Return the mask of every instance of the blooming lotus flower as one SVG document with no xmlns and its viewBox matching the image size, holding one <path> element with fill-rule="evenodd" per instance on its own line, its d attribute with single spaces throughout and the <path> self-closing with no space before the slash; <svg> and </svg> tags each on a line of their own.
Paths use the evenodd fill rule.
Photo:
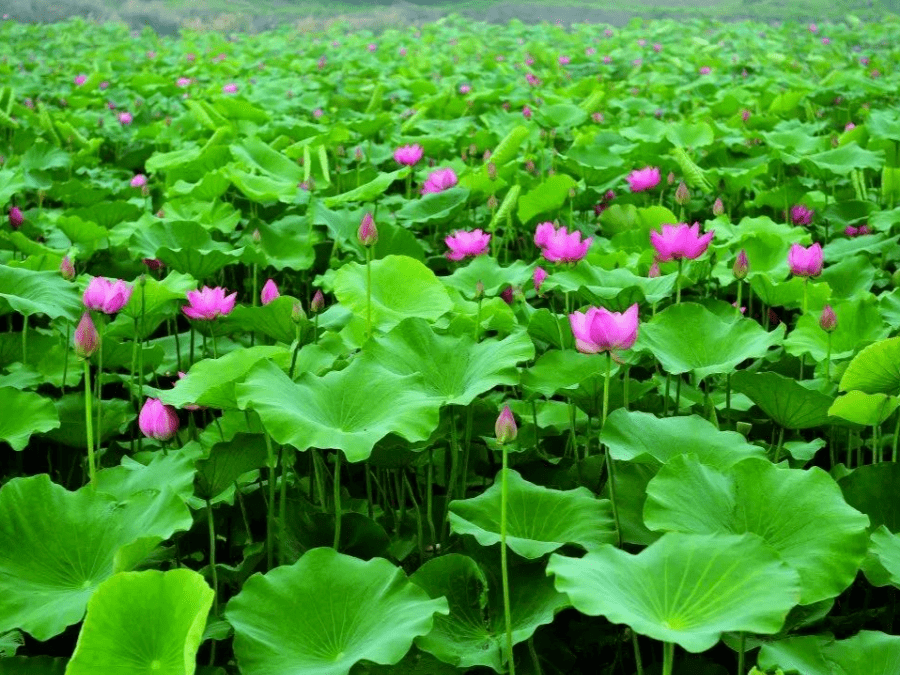
<svg viewBox="0 0 900 675">
<path fill-rule="evenodd" d="M 276 284 L 272 278 L 267 280 L 262 289 L 260 297 L 262 306 L 270 303 L 280 296 L 280 293 Z"/>
<path fill-rule="evenodd" d="M 603 58 L 603 63 L 606 64 L 610 64 L 612 60 L 610 56 L 609 55 L 605 55 Z"/>
<path fill-rule="evenodd" d="M 237 85 L 234 83 L 226 83 L 222 88 L 223 93 L 230 94 L 237 93 L 238 89 Z"/>
<path fill-rule="evenodd" d="M 74 350 L 77 356 L 86 359 L 90 358 L 96 351 L 99 346 L 99 335 L 91 318 L 89 312 L 85 311 L 74 333 Z"/>
<path fill-rule="evenodd" d="M 592 238 L 581 240 L 582 234 L 578 231 L 568 232 L 566 227 L 555 228 L 552 223 L 546 222 L 538 225 L 534 239 L 536 244 L 541 248 L 543 256 L 547 260 L 553 262 L 577 262 L 585 257 L 591 245 Z"/>
<path fill-rule="evenodd" d="M 711 72 L 711 68 L 707 66 L 704 66 L 699 69 L 699 74 L 704 75 L 710 74 Z"/>
<path fill-rule="evenodd" d="M 569 64 L 571 60 L 569 56 L 565 55 L 560 55 L 558 58 L 558 64 L 564 66 Z"/>
<path fill-rule="evenodd" d="M 176 84 L 179 88 L 183 88 L 189 86 L 192 82 L 191 78 L 183 77 L 177 78 Z"/>
<path fill-rule="evenodd" d="M 837 317 L 830 305 L 826 304 L 823 308 L 819 321 L 820 328 L 824 331 L 829 333 L 834 331 L 837 326 Z"/>
<path fill-rule="evenodd" d="M 22 212 L 19 207 L 14 206 L 9 209 L 8 217 L 10 225 L 13 230 L 18 230 L 21 226 L 24 221 L 24 217 Z"/>
<path fill-rule="evenodd" d="M 808 225 L 812 222 L 812 218 L 815 212 L 802 204 L 798 204 L 791 207 L 790 212 L 790 219 L 794 225 Z"/>
<path fill-rule="evenodd" d="M 130 186 L 136 188 L 142 188 L 147 186 L 147 177 L 143 174 L 138 173 L 132 178 L 130 182 Z"/>
<path fill-rule="evenodd" d="M 67 254 L 62 260 L 59 267 L 62 277 L 67 280 L 72 280 L 75 276 L 75 271 L 74 266 L 71 260 Z"/>
<path fill-rule="evenodd" d="M 516 439 L 517 435 L 517 426 L 513 415 L 508 405 L 505 405 L 502 411 L 495 422 L 495 435 L 498 443 L 502 445 Z"/>
<path fill-rule="evenodd" d="M 536 292 L 540 293 L 540 288 L 548 276 L 548 273 L 541 267 L 539 266 L 535 268 L 533 275 L 533 279 L 535 290 Z"/>
<path fill-rule="evenodd" d="M 199 291 L 188 291 L 186 295 L 190 305 L 182 307 L 184 314 L 194 320 L 213 320 L 222 315 L 227 315 L 233 310 L 237 293 L 226 296 L 225 289 L 220 287 L 212 288 L 205 286 Z"/>
<path fill-rule="evenodd" d="M 362 220 L 358 230 L 358 238 L 361 244 L 366 247 L 374 245 L 378 239 L 378 232 L 373 218 L 371 213 L 366 213 Z"/>
<path fill-rule="evenodd" d="M 522 110 L 522 115 L 527 119 L 531 119 L 532 115 L 532 111 L 530 107 L 527 105 L 525 105 Z"/>
<path fill-rule="evenodd" d="M 468 257 L 473 257 L 487 253 L 491 235 L 482 231 L 480 228 L 473 231 L 458 231 L 453 234 L 446 237 L 445 242 L 450 249 L 446 256 L 450 260 L 458 261 Z"/>
<path fill-rule="evenodd" d="M 412 166 L 419 162 L 423 155 L 423 148 L 417 144 L 405 145 L 398 148 L 394 151 L 393 157 L 397 163 L 408 166 Z"/>
<path fill-rule="evenodd" d="M 75 85 L 79 86 L 83 85 L 86 81 L 87 79 L 87 75 L 83 74 L 78 74 L 74 79 L 74 81 Z"/>
<path fill-rule="evenodd" d="M 853 237 L 870 234 L 871 232 L 870 228 L 865 224 L 858 227 L 853 226 L 849 225 L 844 229 L 844 233 L 849 237 Z"/>
<path fill-rule="evenodd" d="M 657 252 L 657 261 L 664 262 L 672 260 L 695 259 L 704 254 L 714 235 L 714 229 L 700 236 L 699 223 L 690 226 L 685 223 L 674 225 L 662 224 L 662 232 L 650 231 L 650 240 Z"/>
<path fill-rule="evenodd" d="M 83 295 L 84 305 L 89 309 L 102 312 L 109 315 L 119 312 L 128 302 L 134 288 L 121 279 L 113 282 L 102 277 L 94 277 L 89 283 Z"/>
<path fill-rule="evenodd" d="M 737 303 L 736 301 L 732 303 L 732 305 L 735 309 L 740 309 L 739 310 L 741 314 L 745 314 L 746 312 L 747 307 L 746 306 L 742 306 L 738 308 Z"/>
<path fill-rule="evenodd" d="M 122 112 L 117 115 L 117 118 L 121 125 L 130 125 L 133 120 L 133 116 L 128 112 Z"/>
<path fill-rule="evenodd" d="M 741 280 L 745 278 L 749 270 L 749 263 L 745 248 L 741 249 L 737 257 L 733 267 L 733 274 L 737 280 Z"/>
<path fill-rule="evenodd" d="M 468 94 L 471 90 L 471 86 L 467 84 L 461 84 L 459 88 L 459 93 L 462 94 Z"/>
<path fill-rule="evenodd" d="M 796 276 L 807 277 L 817 276 L 821 273 L 823 265 L 823 254 L 821 245 L 816 243 L 807 248 L 799 244 L 793 244 L 789 250 L 788 259 L 788 263 L 792 274 Z"/>
<path fill-rule="evenodd" d="M 631 348 L 637 339 L 638 327 L 638 304 L 635 303 L 622 313 L 611 312 L 603 308 L 591 307 L 584 313 L 577 311 L 569 315 L 570 324 L 574 335 L 577 350 L 582 353 L 612 352 Z"/>
<path fill-rule="evenodd" d="M 656 186 L 660 181 L 660 170 L 656 167 L 649 167 L 632 171 L 626 178 L 632 192 L 638 192 L 647 190 Z"/>
<path fill-rule="evenodd" d="M 148 398 L 142 408 L 139 415 L 139 428 L 145 436 L 161 441 L 168 441 L 175 435 L 179 427 L 179 421 L 175 410 L 172 406 L 166 405 L 154 398 Z"/>
<path fill-rule="evenodd" d="M 852 122 L 847 122 L 844 129 L 846 133 L 846 131 L 850 131 L 854 129 L 855 129 L 856 125 L 851 121 Z"/>
<path fill-rule="evenodd" d="M 459 180 L 452 168 L 442 168 L 431 173 L 427 178 L 421 190 L 421 194 L 439 193 L 456 185 Z"/>
</svg>

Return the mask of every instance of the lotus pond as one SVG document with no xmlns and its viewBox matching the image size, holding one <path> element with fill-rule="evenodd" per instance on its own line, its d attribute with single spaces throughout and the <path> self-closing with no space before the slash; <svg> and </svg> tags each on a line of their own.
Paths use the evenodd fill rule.
<svg viewBox="0 0 900 675">
<path fill-rule="evenodd" d="M 894 635 L 900 572 L 898 433 L 900 429 L 900 247 L 900 126 L 897 22 L 867 25 L 851 18 L 828 25 L 638 21 L 616 30 L 598 26 L 489 26 L 452 19 L 375 35 L 336 24 L 325 33 L 185 34 L 176 40 L 78 21 L 40 27 L 0 23 L 0 326 L 0 671 L 3 675 L 505 673 L 896 675 L 900 670 L 900 637 Z"/>
</svg>

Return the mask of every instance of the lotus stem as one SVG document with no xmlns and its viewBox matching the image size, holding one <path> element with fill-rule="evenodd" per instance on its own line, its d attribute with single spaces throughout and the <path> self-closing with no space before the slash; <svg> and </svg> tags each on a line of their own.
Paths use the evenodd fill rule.
<svg viewBox="0 0 900 675">
<path fill-rule="evenodd" d="M 664 642 L 664 654 L 662 675 L 672 675 L 674 663 L 674 643 Z"/>
<path fill-rule="evenodd" d="M 637 634 L 632 628 L 631 635 L 635 658 L 636 663 L 637 675 L 644 675 L 642 660 L 638 638 Z"/>
<path fill-rule="evenodd" d="M 900 439 L 900 410 L 897 414 L 897 419 L 894 430 L 892 448 L 892 462 L 898 462 L 898 439 Z"/>
<path fill-rule="evenodd" d="M 267 569 L 271 570 L 273 566 L 274 553 L 273 552 L 275 493 L 275 476 L 276 464 L 270 434 L 264 433 L 265 444 L 266 442 L 269 497 L 267 507 L 266 554 L 267 552 Z"/>
<path fill-rule="evenodd" d="M 284 550 L 286 519 L 286 501 L 287 473 L 284 458 L 284 445 L 279 448 L 278 462 L 281 467 L 281 478 L 279 504 L 279 549 L 278 554 L 279 564 L 283 564 L 286 556 Z"/>
<path fill-rule="evenodd" d="M 341 503 L 341 487 L 340 482 L 341 460 L 341 452 L 338 448 L 335 455 L 335 470 L 333 483 L 334 491 L 334 505 L 335 523 L 333 548 L 338 552 L 340 543 L 342 510 Z"/>
<path fill-rule="evenodd" d="M 726 374 L 726 414 L 729 415 L 731 414 L 731 374 L 730 372 Z"/>
<path fill-rule="evenodd" d="M 543 675 L 542 669 L 540 665 L 540 660 L 536 651 L 534 644 L 534 636 L 532 635 L 527 641 L 529 652 L 531 656 L 535 675 Z M 640 672 L 639 675 L 643 675 Z"/>
<path fill-rule="evenodd" d="M 505 628 L 507 647 L 509 670 L 510 675 L 515 675 L 512 631 L 507 554 L 507 517 L 508 483 L 507 479 L 508 465 L 508 454 L 505 443 L 501 445 L 502 459 L 501 488 L 501 520 L 500 525 L 501 547 L 501 565 Z"/>
<path fill-rule="evenodd" d="M 773 463 L 776 464 L 779 462 L 782 449 L 783 445 L 784 433 L 784 427 L 779 427 L 779 433 L 777 445 Z"/>
<path fill-rule="evenodd" d="M 739 632 L 738 668 L 738 675 L 745 675 L 746 671 L 745 666 L 745 642 L 746 636 L 744 631 Z"/>
<path fill-rule="evenodd" d="M 299 351 L 301 346 L 300 333 L 300 326 L 298 322 L 295 331 L 296 343 L 297 343 L 293 351 L 292 356 L 291 362 L 289 370 L 289 378 L 293 380 L 295 369 Z"/>
<path fill-rule="evenodd" d="M 458 439 L 454 406 L 450 406 L 450 473 L 447 486 L 446 501 L 443 517 L 441 521 L 441 540 L 445 538 L 444 532 L 445 525 L 449 525 L 449 506 L 454 494 L 458 477 L 458 465 L 460 450 Z M 429 472 L 429 500 L 430 500 L 431 480 L 431 475 Z M 429 456 L 429 471 L 431 470 L 431 459 Z M 428 514 L 431 518 L 430 504 Z M 446 535 L 449 536 L 449 527 Z M 464 487 L 462 493 L 464 499 Z"/>
<path fill-rule="evenodd" d="M 93 446 L 93 430 L 92 407 L 92 391 L 90 377 L 90 370 L 89 361 L 85 359 L 84 364 L 85 404 L 86 435 L 87 445 L 89 476 L 89 480 L 93 488 L 96 489 L 96 467 Z"/>
<path fill-rule="evenodd" d="M 101 386 L 103 355 L 103 343 L 102 339 L 97 350 L 98 364 L 95 381 L 97 402 L 96 423 L 97 432 L 96 445 L 96 456 L 100 455 L 102 439 L 102 391 Z"/>
<path fill-rule="evenodd" d="M 429 459 L 426 471 L 427 490 L 426 497 L 426 515 L 431 537 L 431 542 L 433 549 L 438 543 L 437 536 L 433 518 L 433 495 L 434 473 L 433 449 L 429 447 Z M 452 480 L 448 487 L 452 484 Z"/>
<path fill-rule="evenodd" d="M 67 321 L 66 328 L 66 349 L 64 358 L 62 382 L 61 385 L 61 389 L 62 395 L 65 395 L 69 357 L 71 346 L 70 342 L 71 332 L 71 326 Z"/>
<path fill-rule="evenodd" d="M 736 307 L 739 313 L 741 306 L 742 300 L 743 280 L 738 280 Z"/>
<path fill-rule="evenodd" d="M 537 418 L 536 402 L 533 398 L 531 404 L 532 411 L 532 415 L 534 430 L 534 445 L 536 451 L 539 447 L 539 433 L 538 429 Z"/>
<path fill-rule="evenodd" d="M 190 347 L 189 362 L 191 367 L 193 366 L 195 357 L 195 330 L 193 324 L 191 324 L 190 339 Z"/>
<path fill-rule="evenodd" d="M 832 333 L 829 331 L 827 334 L 827 343 L 826 366 L 826 380 L 830 382 L 830 368 L 831 364 L 832 344 Z"/>
<path fill-rule="evenodd" d="M 425 552 L 423 543 L 424 535 L 421 513 L 411 485 L 404 469 L 403 471 L 402 480 L 402 486 L 398 480 L 397 488 L 402 494 L 404 485 L 408 492 L 415 511 L 415 516 L 417 528 L 417 543 L 420 557 L 420 561 L 424 561 L 425 557 Z M 398 530 L 399 528 L 399 520 L 398 522 Z"/>
<path fill-rule="evenodd" d="M 240 486 L 236 479 L 234 482 L 236 500 L 238 503 L 246 533 L 248 545 L 253 543 L 252 533 L 244 502 L 240 492 Z"/>
<path fill-rule="evenodd" d="M 606 448 L 606 462 L 608 466 L 610 497 L 616 531 L 617 545 L 621 548 L 622 540 L 621 531 L 616 499 L 615 488 L 615 480 L 614 461 L 611 455 L 609 445 Z M 609 388 L 612 363 L 611 352 L 607 351 L 607 369 L 604 381 L 604 389 L 601 428 L 601 433 L 608 416 L 609 394 Z"/>
<path fill-rule="evenodd" d="M 482 310 L 482 297 L 479 297 L 477 301 L 477 309 L 475 326 L 474 333 L 474 337 L 475 343 L 479 343 L 479 336 L 481 320 Z"/>
<path fill-rule="evenodd" d="M 216 539 L 215 530 L 211 500 L 206 499 L 208 529 L 209 535 L 209 542 L 210 552 L 209 556 L 212 582 L 214 593 L 214 615 L 218 617 L 219 613 L 218 596 L 218 581 L 216 567 Z"/>
<path fill-rule="evenodd" d="M 366 250 L 367 293 L 367 338 L 371 340 L 372 334 L 371 301 L 372 282 L 371 277 L 371 269 L 372 247 L 367 245 Z"/>
<path fill-rule="evenodd" d="M 28 322 L 28 318 L 29 318 L 27 314 L 23 314 L 23 321 L 21 341 L 22 343 L 22 356 L 23 366 L 27 365 L 27 344 Z"/>
<path fill-rule="evenodd" d="M 680 304 L 681 300 L 681 280 L 683 264 L 683 259 L 679 258 L 678 261 L 678 268 L 676 280 L 676 304 Z"/>
<path fill-rule="evenodd" d="M 626 366 L 624 369 L 623 378 L 623 406 L 626 411 L 630 410 L 629 409 L 630 401 L 629 393 L 630 377 L 630 367 Z"/>
</svg>

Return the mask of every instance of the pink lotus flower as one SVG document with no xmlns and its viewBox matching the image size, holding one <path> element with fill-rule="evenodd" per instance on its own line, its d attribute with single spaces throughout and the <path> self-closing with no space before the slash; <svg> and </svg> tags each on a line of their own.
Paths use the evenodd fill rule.
<svg viewBox="0 0 900 675">
<path fill-rule="evenodd" d="M 743 122 L 747 122 L 749 119 L 751 115 L 750 111 L 747 109 L 743 109 L 741 113 L 741 118 Z"/>
<path fill-rule="evenodd" d="M 808 30 L 813 33 L 817 32 L 818 31 L 818 27 L 816 23 L 810 23 L 808 26 Z"/>
<path fill-rule="evenodd" d="M 723 215 L 725 211 L 724 205 L 721 198 L 717 198 L 713 204 L 712 211 L 713 215 L 717 217 Z"/>
<path fill-rule="evenodd" d="M 358 238 L 361 244 L 366 247 L 374 245 L 378 239 L 378 233 L 372 214 L 367 212 L 363 218 L 358 229 Z"/>
<path fill-rule="evenodd" d="M 75 276 L 75 271 L 74 266 L 71 260 L 67 254 L 62 260 L 59 267 L 61 275 L 64 279 L 68 280 L 72 280 Z"/>
<path fill-rule="evenodd" d="M 835 313 L 830 305 L 826 304 L 823 308 L 819 321 L 820 328 L 824 331 L 829 333 L 832 332 L 836 329 L 838 321 Z"/>
<path fill-rule="evenodd" d="M 446 237 L 445 242 L 450 249 L 446 256 L 450 260 L 458 261 L 468 257 L 473 257 L 487 253 L 491 235 L 482 231 L 480 228 L 473 231 L 458 231 L 453 234 Z"/>
<path fill-rule="evenodd" d="M 408 166 L 412 166 L 419 162 L 423 155 L 423 148 L 417 144 L 405 145 L 397 148 L 394 152 L 393 157 L 397 163 Z"/>
<path fill-rule="evenodd" d="M 527 105 L 525 105 L 522 110 L 522 112 L 523 116 L 527 119 L 531 119 L 532 115 L 532 111 L 530 107 Z"/>
<path fill-rule="evenodd" d="M 570 57 L 565 55 L 560 55 L 558 58 L 558 63 L 563 66 L 568 65 L 571 61 Z"/>
<path fill-rule="evenodd" d="M 320 108 L 318 108 L 314 110 L 312 114 L 315 119 L 319 119 L 324 115 L 324 111 Z"/>
<path fill-rule="evenodd" d="M 176 84 L 179 88 L 183 88 L 189 86 L 192 82 L 191 78 L 183 77 L 177 78 Z"/>
<path fill-rule="evenodd" d="M 133 116 L 128 112 L 122 112 L 117 115 L 117 118 L 121 125 L 130 125 L 133 120 Z"/>
<path fill-rule="evenodd" d="M 535 268 L 533 275 L 533 279 L 534 287 L 536 292 L 540 293 L 540 289 L 543 283 L 547 279 L 548 273 L 541 267 L 539 266 Z"/>
<path fill-rule="evenodd" d="M 175 435 L 179 427 L 179 423 L 176 411 L 172 406 L 166 405 L 154 398 L 148 398 L 142 408 L 139 415 L 139 428 L 145 436 L 161 441 L 168 441 Z"/>
<path fill-rule="evenodd" d="M 513 415 L 508 405 L 505 405 L 502 411 L 495 422 L 495 434 L 498 444 L 502 445 L 516 439 L 517 435 L 517 426 Z"/>
<path fill-rule="evenodd" d="M 374 52 L 378 49 L 377 44 L 373 43 L 369 43 L 367 47 L 368 51 L 370 52 Z"/>
<path fill-rule="evenodd" d="M 845 126 L 844 130 L 847 131 L 853 130 L 856 126 L 853 122 L 848 122 Z"/>
<path fill-rule="evenodd" d="M 848 225 L 844 230 L 844 233 L 849 237 L 854 237 L 858 236 L 867 235 L 871 233 L 870 228 L 865 224 L 858 227 Z"/>
<path fill-rule="evenodd" d="M 10 226 L 14 230 L 18 230 L 24 222 L 24 215 L 19 207 L 14 206 L 9 209 L 8 218 Z"/>
<path fill-rule="evenodd" d="M 647 276 L 649 278 L 657 278 L 661 276 L 661 272 L 658 261 L 654 260 L 654 261 L 648 271 Z"/>
<path fill-rule="evenodd" d="M 233 310 L 237 293 L 226 296 L 225 289 L 220 287 L 212 288 L 205 286 L 199 291 L 188 291 L 186 295 L 190 305 L 182 307 L 184 314 L 194 320 L 214 320 L 219 316 L 227 315 Z"/>
<path fill-rule="evenodd" d="M 790 212 L 790 219 L 794 225 L 809 225 L 812 221 L 814 211 L 802 204 L 798 204 L 791 207 Z"/>
<path fill-rule="evenodd" d="M 471 86 L 467 84 L 463 84 L 459 86 L 459 93 L 462 94 L 466 94 L 470 93 L 471 89 Z"/>
<path fill-rule="evenodd" d="M 603 58 L 603 63 L 606 64 L 610 64 L 612 60 L 610 56 L 609 55 L 605 55 Z"/>
<path fill-rule="evenodd" d="M 830 38 L 826 37 L 823 37 L 821 41 L 823 45 L 829 45 L 830 43 Z"/>
<path fill-rule="evenodd" d="M 226 83 L 222 88 L 223 93 L 230 94 L 237 93 L 238 89 L 237 85 L 234 83 Z"/>
<path fill-rule="evenodd" d="M 86 81 L 87 79 L 87 75 L 83 74 L 78 74 L 74 79 L 74 81 L 75 85 L 79 86 L 83 85 Z"/>
<path fill-rule="evenodd" d="M 739 309 L 737 306 L 737 302 L 736 301 L 732 303 L 732 307 L 739 310 L 741 314 L 745 314 L 746 312 L 747 307 L 742 305 Z"/>
<path fill-rule="evenodd" d="M 148 182 L 147 177 L 143 174 L 137 174 L 130 180 L 130 186 L 134 188 L 141 188 L 146 187 Z"/>
<path fill-rule="evenodd" d="M 662 45 L 659 43 L 654 43 L 653 48 L 654 52 L 660 52 L 662 48 Z"/>
<path fill-rule="evenodd" d="M 77 356 L 86 359 L 90 358 L 96 351 L 99 346 L 100 337 L 92 320 L 89 312 L 85 311 L 74 333 L 74 350 Z"/>
<path fill-rule="evenodd" d="M 707 66 L 704 66 L 699 69 L 699 73 L 702 75 L 706 75 L 711 73 L 711 68 Z"/>
<path fill-rule="evenodd" d="M 271 278 L 267 280 L 262 289 L 260 297 L 262 305 L 266 305 L 277 299 L 280 295 L 279 289 L 273 279 Z"/>
<path fill-rule="evenodd" d="M 113 282 L 103 277 L 94 277 L 89 283 L 83 295 L 84 305 L 89 309 L 102 312 L 110 315 L 118 312 L 128 303 L 134 288 L 129 285 L 122 279 Z"/>
<path fill-rule="evenodd" d="M 421 194 L 439 193 L 456 185 L 459 180 L 452 168 L 442 168 L 431 173 L 427 178 L 421 190 Z"/>
<path fill-rule="evenodd" d="M 638 329 L 638 304 L 635 303 L 622 313 L 611 312 L 603 308 L 591 307 L 584 313 L 576 311 L 568 316 L 575 340 L 577 350 L 582 353 L 597 353 L 607 351 L 611 352 L 630 349 L 637 339 Z"/>
<path fill-rule="evenodd" d="M 527 73 L 525 77 L 529 85 L 533 86 L 537 86 L 541 83 L 538 77 L 531 73 Z"/>
<path fill-rule="evenodd" d="M 651 231 L 650 236 L 651 243 L 657 251 L 657 261 L 664 262 L 672 260 L 695 259 L 704 254 L 714 235 L 714 229 L 701 236 L 699 232 L 700 226 L 698 222 L 691 226 L 685 223 L 675 225 L 663 224 L 661 232 Z"/>
<path fill-rule="evenodd" d="M 568 232 L 566 227 L 555 228 L 553 223 L 547 222 L 538 225 L 535 233 L 534 242 L 541 248 L 543 256 L 546 260 L 553 262 L 577 262 L 585 257 L 591 245 L 592 238 L 581 240 L 582 234 L 578 231 Z"/>
<path fill-rule="evenodd" d="M 646 167 L 646 168 L 632 171 L 626 178 L 632 192 L 638 192 L 647 190 L 656 186 L 660 181 L 660 170 L 656 167 Z"/>
<path fill-rule="evenodd" d="M 591 116 L 593 122 L 599 124 L 603 122 L 604 121 L 604 117 L 602 113 L 600 112 L 594 112 Z"/>
<path fill-rule="evenodd" d="M 500 294 L 501 299 L 508 305 L 512 305 L 514 298 L 514 290 L 512 286 L 507 286 Z"/>
<path fill-rule="evenodd" d="M 788 261 L 791 273 L 796 276 L 807 277 L 812 277 L 817 276 L 821 273 L 823 265 L 823 254 L 821 245 L 816 243 L 807 248 L 799 244 L 793 244 L 789 250 Z"/>
</svg>

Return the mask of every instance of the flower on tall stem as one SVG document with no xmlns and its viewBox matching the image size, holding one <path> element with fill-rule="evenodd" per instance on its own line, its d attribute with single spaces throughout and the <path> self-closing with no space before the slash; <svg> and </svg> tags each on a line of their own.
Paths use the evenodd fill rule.
<svg viewBox="0 0 900 675">
<path fill-rule="evenodd" d="M 9 209 L 8 218 L 10 226 L 14 230 L 18 230 L 24 222 L 24 215 L 19 207 L 14 206 Z"/>
<path fill-rule="evenodd" d="M 676 225 L 666 224 L 661 225 L 661 232 L 651 231 L 650 236 L 651 243 L 657 252 L 657 259 L 660 263 L 673 260 L 696 259 L 705 253 L 714 235 L 714 229 L 700 236 L 700 223 L 692 225 L 681 223 Z"/>
<path fill-rule="evenodd" d="M 448 259 L 458 261 L 468 257 L 473 257 L 487 253 L 489 244 L 491 238 L 491 234 L 485 233 L 480 228 L 472 231 L 458 231 L 453 234 L 446 237 L 445 242 L 450 250 L 446 255 Z"/>
<path fill-rule="evenodd" d="M 99 347 L 100 337 L 88 311 L 85 311 L 74 333 L 74 350 L 77 356 L 84 359 L 88 359 L 96 352 Z"/>
<path fill-rule="evenodd" d="M 540 295 L 540 289 L 542 285 L 547 278 L 549 274 L 541 267 L 539 266 L 535 268 L 533 275 L 533 280 L 535 291 Z"/>
<path fill-rule="evenodd" d="M 279 289 L 273 279 L 269 278 L 266 282 L 261 290 L 260 299 L 262 305 L 266 305 L 277 299 L 280 295 Z"/>
<path fill-rule="evenodd" d="M 626 178 L 632 192 L 638 192 L 647 190 L 656 186 L 660 181 L 660 170 L 656 167 L 646 167 L 646 168 L 632 171 Z"/>
<path fill-rule="evenodd" d="M 71 259 L 67 254 L 62 260 L 59 267 L 62 277 L 67 280 L 72 280 L 75 276 L 75 269 Z"/>
<path fill-rule="evenodd" d="M 795 225 L 807 225 L 811 224 L 814 214 L 813 210 L 801 204 L 796 204 L 791 207 L 789 214 L 791 222 Z"/>
<path fill-rule="evenodd" d="M 109 315 L 117 313 L 128 303 L 134 288 L 121 279 L 113 282 L 102 277 L 94 277 L 89 283 L 83 295 L 84 305 L 89 309 L 102 312 Z"/>
<path fill-rule="evenodd" d="M 371 213 L 367 212 L 363 218 L 358 229 L 358 237 L 359 241 L 363 246 L 368 247 L 372 246 L 378 241 L 378 233 L 377 228 Z"/>
<path fill-rule="evenodd" d="M 457 184 L 458 179 L 452 168 L 441 168 L 429 174 L 421 190 L 421 194 L 425 194 L 438 193 L 453 187 Z"/>
<path fill-rule="evenodd" d="M 596 307 L 591 307 L 585 312 L 577 311 L 569 315 L 570 324 L 575 340 L 576 348 L 579 352 L 587 354 L 606 352 L 614 353 L 618 351 L 630 349 L 636 341 L 638 333 L 638 304 L 634 303 L 625 312 L 619 313 Z"/>
<path fill-rule="evenodd" d="M 565 227 L 556 228 L 551 222 L 544 222 L 537 226 L 534 238 L 535 244 L 540 248 L 545 259 L 552 262 L 577 262 L 585 257 L 591 245 L 592 238 L 588 238 L 582 241 L 582 234 L 578 231 L 569 232 Z"/>
<path fill-rule="evenodd" d="M 168 441 L 178 432 L 179 422 L 175 409 L 171 406 L 164 404 L 159 400 L 154 398 L 147 398 L 139 414 L 139 428 L 146 437 L 161 441 Z"/>
<path fill-rule="evenodd" d="M 201 290 L 189 291 L 186 294 L 189 304 L 181 308 L 183 313 L 191 319 L 208 321 L 213 320 L 220 316 L 228 315 L 234 308 L 237 292 L 225 296 L 225 289 L 218 287 L 212 288 L 205 286 Z"/>
<path fill-rule="evenodd" d="M 788 255 L 788 264 L 791 272 L 794 276 L 805 277 L 813 277 L 821 274 L 823 266 L 823 253 L 821 245 L 817 242 L 808 248 L 796 243 L 791 246 Z"/>
</svg>

